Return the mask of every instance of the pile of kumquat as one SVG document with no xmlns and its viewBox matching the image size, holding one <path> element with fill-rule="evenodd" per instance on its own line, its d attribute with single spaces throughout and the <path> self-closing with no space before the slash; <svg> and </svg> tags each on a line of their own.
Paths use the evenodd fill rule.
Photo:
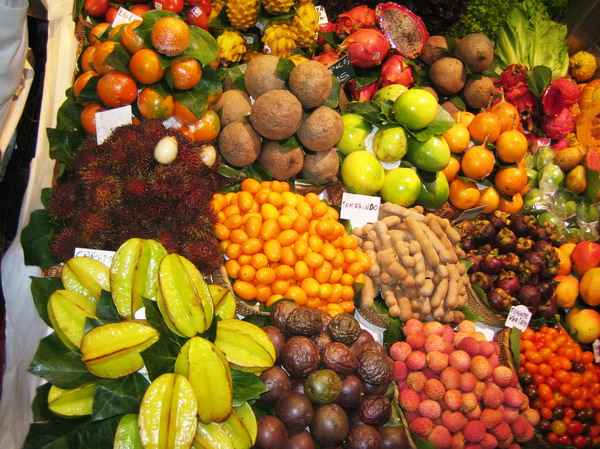
<svg viewBox="0 0 600 449">
<path fill-rule="evenodd" d="M 521 334 L 519 380 L 531 402 L 531 406 L 540 412 L 541 419 L 540 426 L 546 440 L 554 444 L 584 448 L 600 443 L 600 367 L 594 364 L 594 356 L 592 352 L 583 350 L 579 344 L 564 330 L 544 326 L 538 332 L 528 329 Z"/>
<path fill-rule="evenodd" d="M 364 283 L 364 273 L 370 266 L 370 260 L 358 247 L 358 238 L 347 233 L 343 224 L 339 222 L 339 213 L 314 193 L 303 195 L 291 192 L 289 183 L 274 180 L 261 182 L 247 177 L 241 184 L 240 191 L 213 195 L 212 206 L 219 220 L 214 229 L 227 258 L 225 268 L 229 277 L 234 280 L 233 285 L 234 292 L 241 298 L 248 301 L 256 300 L 269 306 L 281 298 L 291 299 L 300 305 L 323 310 L 332 315 L 354 311 L 354 283 Z"/>
</svg>

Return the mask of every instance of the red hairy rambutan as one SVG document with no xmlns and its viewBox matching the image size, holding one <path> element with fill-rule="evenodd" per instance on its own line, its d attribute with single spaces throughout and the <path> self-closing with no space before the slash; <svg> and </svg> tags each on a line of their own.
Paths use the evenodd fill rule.
<svg viewBox="0 0 600 449">
<path fill-rule="evenodd" d="M 134 197 L 138 197 L 146 194 L 149 188 L 148 184 L 143 178 L 139 177 L 128 177 L 124 179 L 123 185 L 123 189 L 124 193 L 130 194 Z"/>
<path fill-rule="evenodd" d="M 118 180 L 114 177 L 106 177 L 100 182 L 89 187 L 87 196 L 92 205 L 100 209 L 107 209 L 117 204 L 121 201 L 121 186 Z"/>
<path fill-rule="evenodd" d="M 59 185 L 54 189 L 52 196 L 48 205 L 48 212 L 52 218 L 62 222 L 66 222 L 74 216 L 81 202 L 78 194 L 80 190 L 75 184 L 76 183 L 68 182 L 67 183 Z"/>
<path fill-rule="evenodd" d="M 202 240 L 194 240 L 186 242 L 183 246 L 182 251 L 182 255 L 197 265 L 200 270 L 205 274 L 209 274 L 220 266 L 223 262 L 223 254 L 218 244 L 218 240 L 214 237 L 210 237 Z"/>
<path fill-rule="evenodd" d="M 58 259 L 63 260 L 67 260 L 73 257 L 74 249 L 77 245 L 75 236 L 77 236 L 73 228 L 69 227 L 65 227 L 55 236 L 53 241 L 51 247 L 53 253 Z"/>
</svg>

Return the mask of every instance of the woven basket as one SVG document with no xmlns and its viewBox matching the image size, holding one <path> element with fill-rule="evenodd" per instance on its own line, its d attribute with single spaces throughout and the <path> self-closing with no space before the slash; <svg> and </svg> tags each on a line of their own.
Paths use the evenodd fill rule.
<svg viewBox="0 0 600 449">
<path fill-rule="evenodd" d="M 399 421 L 397 424 L 399 424 L 399 427 L 402 427 L 407 437 L 408 446 L 412 449 L 417 449 L 417 446 L 412 437 L 411 433 L 409 429 L 409 424 L 407 419 L 404 413 L 399 405 L 399 390 L 396 384 L 394 382 L 393 397 L 394 402 L 397 406 Z"/>
<path fill-rule="evenodd" d="M 483 323 L 496 327 L 503 328 L 505 323 L 506 318 L 499 314 L 493 311 L 485 304 L 481 300 L 471 287 L 467 292 L 467 299 L 465 307 L 470 311 L 481 318 Z"/>
</svg>

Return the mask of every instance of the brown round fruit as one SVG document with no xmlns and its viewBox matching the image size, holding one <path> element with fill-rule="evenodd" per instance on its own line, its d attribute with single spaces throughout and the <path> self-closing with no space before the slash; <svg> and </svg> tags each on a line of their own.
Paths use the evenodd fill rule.
<svg viewBox="0 0 600 449">
<path fill-rule="evenodd" d="M 277 56 L 261 54 L 250 60 L 247 66 L 244 79 L 246 90 L 253 98 L 257 98 L 268 91 L 272 90 L 285 88 L 285 81 L 282 76 L 277 70 L 279 59 Z"/>
<path fill-rule="evenodd" d="M 190 38 L 190 32 L 187 24 L 178 17 L 164 17 L 158 20 L 153 27 L 151 33 L 151 43 L 157 51 L 168 56 L 176 56 L 182 54 L 189 44 Z"/>
<path fill-rule="evenodd" d="M 253 447 L 256 449 L 283 449 L 287 438 L 287 431 L 283 422 L 275 416 L 265 415 L 258 419 L 257 424 L 257 434 L 255 443 Z"/>
<path fill-rule="evenodd" d="M 230 164 L 237 167 L 242 167 L 250 164 L 257 160 L 260 153 L 261 145 L 261 139 L 252 126 L 244 118 L 231 123 L 222 129 L 218 139 L 218 144 L 219 150 L 224 159 Z"/>
<path fill-rule="evenodd" d="M 257 98 L 252 107 L 250 117 L 251 124 L 259 134 L 271 140 L 283 140 L 293 135 L 301 125 L 303 112 L 302 107 L 299 101 L 293 94 L 285 90 L 277 89 L 269 91 Z"/>
<path fill-rule="evenodd" d="M 213 108 L 213 110 L 220 111 L 221 117 L 221 124 L 223 127 L 234 121 L 241 119 L 250 114 L 251 108 L 251 103 L 248 94 L 243 91 L 235 89 L 224 91 Z"/>
<path fill-rule="evenodd" d="M 311 373 L 319 368 L 321 360 L 316 343 L 308 337 L 300 336 L 294 336 L 287 341 L 281 353 L 281 361 L 283 366 L 290 375 L 294 378 L 305 378 Z"/>
<path fill-rule="evenodd" d="M 481 109 L 487 107 L 491 102 L 496 90 L 493 82 L 491 78 L 484 76 L 477 78 L 470 78 L 466 83 L 461 93 L 462 98 L 464 99 L 468 106 L 474 109 Z"/>
<path fill-rule="evenodd" d="M 465 36 L 457 42 L 454 53 L 455 53 L 456 57 L 460 58 L 470 70 L 471 72 L 478 73 L 482 72 L 492 64 L 494 56 L 493 44 L 487 36 L 481 33 L 472 33 Z"/>
<path fill-rule="evenodd" d="M 291 90 L 298 98 L 304 108 L 311 109 L 317 107 L 323 104 L 330 95 L 333 87 L 332 74 L 325 66 L 317 61 L 311 60 L 300 63 L 292 70 L 288 82 Z"/>
<path fill-rule="evenodd" d="M 402 428 L 393 426 L 382 426 L 379 430 L 382 440 L 381 449 L 406 449 L 410 447 L 406 433 Z"/>
<path fill-rule="evenodd" d="M 315 411 L 313 419 L 310 426 L 310 430 L 313 436 L 318 443 L 324 446 L 334 446 L 343 442 L 348 436 L 350 425 L 348 416 L 343 408 L 337 404 L 328 404 L 318 407 Z"/>
<path fill-rule="evenodd" d="M 449 57 L 442 57 L 434 62 L 430 67 L 429 74 L 431 81 L 437 92 L 443 95 L 451 95 L 457 93 L 464 87 L 466 80 L 466 73 L 464 65 L 460 59 Z"/>
<path fill-rule="evenodd" d="M 286 372 L 279 366 L 276 365 L 261 373 L 260 378 L 265 385 L 268 391 L 261 394 L 260 397 L 261 401 L 267 404 L 275 404 L 283 395 L 283 394 L 291 390 L 291 382 Z"/>
<path fill-rule="evenodd" d="M 307 148 L 314 151 L 326 151 L 333 147 L 338 142 L 342 136 L 344 125 L 341 115 L 336 111 L 326 106 L 320 106 L 304 119 L 300 127 L 297 132 L 297 136 L 302 144 Z"/>
<path fill-rule="evenodd" d="M 312 404 L 308 397 L 301 393 L 293 391 L 282 394 L 275 406 L 275 415 L 283 422 L 290 433 L 294 433 L 303 429 L 312 423 L 314 416 L 314 412 Z"/>
<path fill-rule="evenodd" d="M 432 35 L 427 40 L 422 53 L 419 57 L 424 63 L 428 65 L 432 65 L 435 61 L 445 56 L 447 52 L 443 49 L 448 49 L 448 44 L 446 39 L 444 36 L 436 35 Z"/>
<path fill-rule="evenodd" d="M 285 449 L 316 449 L 316 446 L 314 442 L 313 438 L 309 432 L 305 430 L 301 431 L 291 436 L 289 436 L 285 444 Z"/>
<path fill-rule="evenodd" d="M 346 444 L 346 449 L 381 449 L 382 439 L 378 430 L 372 426 L 364 424 L 359 424 L 351 428 Z"/>
<path fill-rule="evenodd" d="M 302 169 L 304 158 L 304 154 L 301 147 L 288 148 L 281 145 L 276 141 L 269 141 L 264 143 L 257 162 L 270 172 L 274 179 L 281 180 L 286 180 L 298 174 Z"/>
<path fill-rule="evenodd" d="M 336 180 L 339 169 L 339 157 L 335 149 L 331 148 L 330 150 L 326 151 L 317 152 L 313 154 L 306 154 L 304 158 L 304 165 L 301 172 L 303 178 L 318 184 L 323 184 L 334 181 Z"/>
</svg>

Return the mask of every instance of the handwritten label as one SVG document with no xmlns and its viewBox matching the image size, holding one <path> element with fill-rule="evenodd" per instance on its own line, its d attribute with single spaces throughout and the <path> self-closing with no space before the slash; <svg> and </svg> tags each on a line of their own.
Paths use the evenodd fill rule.
<svg viewBox="0 0 600 449">
<path fill-rule="evenodd" d="M 373 196 L 355 194 L 347 193 L 343 193 L 341 207 L 340 217 L 343 219 L 349 219 L 352 227 L 361 227 L 368 223 L 372 223 L 377 221 L 381 198 Z"/>
<path fill-rule="evenodd" d="M 328 23 L 328 19 L 327 14 L 325 8 L 321 5 L 316 5 L 315 8 L 319 15 L 318 19 L 318 23 L 320 26 L 324 25 Z"/>
<path fill-rule="evenodd" d="M 160 2 L 155 1 L 154 4 L 154 9 L 161 10 L 163 9 L 163 4 Z"/>
<path fill-rule="evenodd" d="M 353 65 L 350 61 L 350 57 L 347 55 L 342 58 L 330 66 L 329 69 L 339 80 L 342 83 L 354 78 L 355 78 L 355 73 Z"/>
<path fill-rule="evenodd" d="M 113 28 L 121 24 L 126 23 L 130 23 L 137 20 L 142 20 L 142 18 L 122 7 L 118 8 L 116 16 L 111 25 Z"/>
<path fill-rule="evenodd" d="M 99 111 L 95 113 L 96 126 L 97 144 L 100 145 L 108 138 L 115 128 L 120 126 L 132 124 L 132 114 L 131 105 L 121 107 L 104 111 Z"/>
<path fill-rule="evenodd" d="M 454 222 L 455 224 L 466 220 L 471 220 L 477 217 L 487 206 L 478 206 L 480 207 L 476 207 L 464 210 L 456 219 Z"/>
<path fill-rule="evenodd" d="M 93 249 L 76 247 L 74 253 L 74 257 L 88 257 L 96 260 L 101 262 L 110 268 L 115 252 L 113 251 L 109 251 Z"/>
<path fill-rule="evenodd" d="M 507 318 L 505 324 L 506 327 L 513 328 L 517 328 L 523 332 L 527 329 L 532 315 L 526 306 L 521 305 L 511 307 Z"/>
<path fill-rule="evenodd" d="M 596 339 L 592 344 L 595 361 L 595 363 L 600 363 L 600 339 Z"/>
</svg>

